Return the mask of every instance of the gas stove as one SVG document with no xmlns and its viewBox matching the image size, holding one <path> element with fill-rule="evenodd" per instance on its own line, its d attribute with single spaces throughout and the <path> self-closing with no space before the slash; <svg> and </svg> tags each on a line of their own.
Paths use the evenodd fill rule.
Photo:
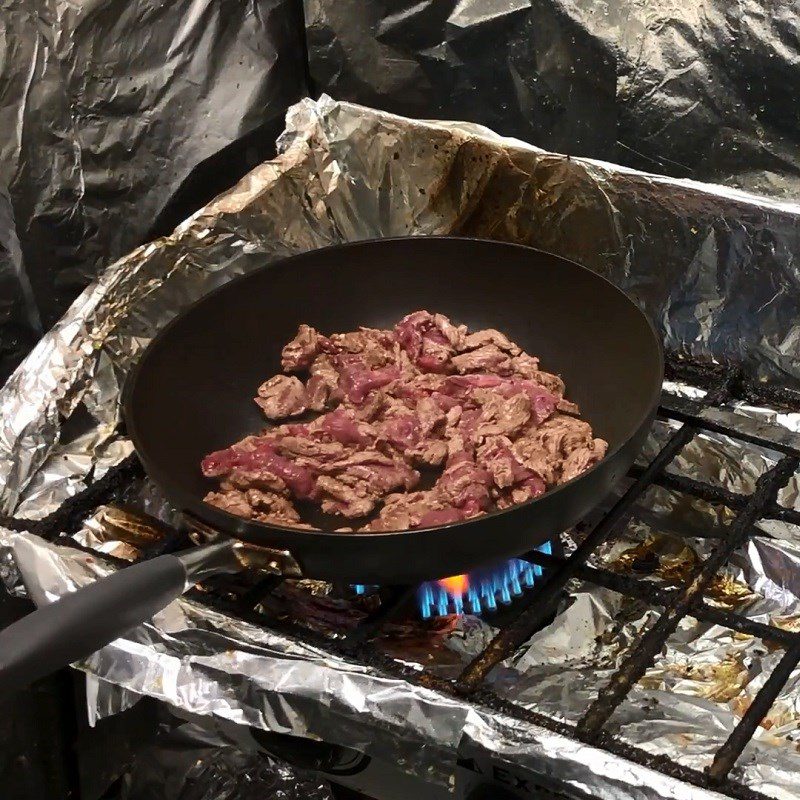
<svg viewBox="0 0 800 800">
<path fill-rule="evenodd" d="M 187 593 L 190 603 L 245 624 L 256 638 L 260 629 L 309 648 L 320 659 L 340 659 L 372 673 L 376 686 L 411 687 L 465 715 L 466 726 L 479 717 L 486 737 L 486 720 L 509 731 L 503 747 L 474 733 L 463 736 L 452 756 L 455 766 L 450 781 L 428 780 L 407 746 L 396 761 L 361 746 L 371 711 L 365 707 L 363 719 L 348 720 L 339 743 L 317 741 L 274 729 L 217 719 L 231 739 L 316 771 L 340 789 L 387 800 L 397 797 L 518 797 L 580 798 L 606 795 L 613 785 L 626 785 L 632 796 L 761 797 L 741 780 L 743 755 L 769 715 L 800 662 L 800 634 L 791 619 L 737 612 L 740 598 L 721 575 L 738 550 L 766 535 L 770 521 L 800 525 L 800 511 L 780 500 L 800 465 L 800 438 L 778 418 L 800 411 L 800 394 L 749 380 L 737 369 L 671 360 L 654 438 L 643 461 L 631 470 L 618 494 L 575 531 L 509 561 L 475 573 L 407 587 L 333 586 L 317 581 L 287 579 L 256 570 L 205 580 Z M 729 631 L 731 642 L 759 640 L 767 651 L 781 653 L 754 693 L 743 698 L 733 726 L 701 768 L 632 743 L 619 719 L 632 717 L 631 696 L 651 684 L 665 657 L 694 623 Z M 7 525 L 84 553 L 98 554 L 119 566 L 191 545 L 185 531 L 142 514 L 158 507 L 134 455 L 36 525 L 8 519 Z M 632 606 L 645 619 L 612 660 L 593 667 L 594 695 L 574 712 L 553 713 L 541 688 L 560 668 L 542 669 L 554 647 L 569 648 L 558 636 L 578 636 L 563 623 L 588 595 L 578 586 L 613 594 L 620 617 L 601 634 L 608 639 L 628 623 Z M 717 511 L 683 534 L 703 543 L 699 558 L 661 550 L 649 539 L 620 549 L 621 534 L 663 502 L 664 494 Z M 733 491 L 716 478 L 682 474 L 683 460 L 698 438 L 707 435 L 748 448 L 772 458 L 750 486 Z M 312 712 L 334 731 L 341 720 L 336 692 L 348 692 L 343 683 Z M 578 764 L 589 752 L 609 773 L 593 785 L 581 777 Z M 538 680 L 526 683 L 522 664 L 536 651 Z M 772 419 L 746 413 L 754 406 L 778 409 Z M 706 694 L 710 699 L 735 699 L 727 689 Z M 396 720 L 389 740 L 403 731 L 403 720 Z M 551 735 L 549 753 L 536 731 Z M 409 718 L 410 739 L 419 733 Z M 707 525 L 708 519 L 722 519 L 721 526 Z M 709 666 L 711 683 L 720 676 Z M 689 663 L 683 677 L 693 680 Z M 760 586 L 766 597 L 775 588 Z M 649 712 L 638 710 L 644 725 Z"/>
</svg>

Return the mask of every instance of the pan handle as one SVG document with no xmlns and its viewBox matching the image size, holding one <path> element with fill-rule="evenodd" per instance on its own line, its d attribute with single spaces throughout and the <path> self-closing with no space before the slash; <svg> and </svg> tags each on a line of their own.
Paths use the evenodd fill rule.
<svg viewBox="0 0 800 800">
<path fill-rule="evenodd" d="M 0 631 L 0 699 L 9 697 L 32 682 L 92 653 L 151 617 L 184 592 L 187 585 L 187 569 L 182 560 L 173 554 L 162 556 L 127 567 L 40 608 Z"/>
</svg>

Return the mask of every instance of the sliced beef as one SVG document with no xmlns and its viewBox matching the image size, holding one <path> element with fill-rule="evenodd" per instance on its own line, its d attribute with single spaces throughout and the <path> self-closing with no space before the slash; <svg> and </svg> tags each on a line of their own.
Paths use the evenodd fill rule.
<svg viewBox="0 0 800 800">
<path fill-rule="evenodd" d="M 257 489 L 250 489 L 243 491 L 227 486 L 220 492 L 210 492 L 205 496 L 204 501 L 235 515 L 249 519 L 271 524 L 310 529 L 310 525 L 302 522 L 298 513 L 292 504 L 286 497 Z"/>
<path fill-rule="evenodd" d="M 305 324 L 301 324 L 295 337 L 283 348 L 281 362 L 283 370 L 289 372 L 299 371 L 308 369 L 317 355 L 328 342 L 326 337 L 321 336 L 315 329 Z"/>
<path fill-rule="evenodd" d="M 358 331 L 339 334 L 333 334 L 330 338 L 330 352 L 355 354 L 361 357 L 361 362 L 371 369 L 385 366 L 391 364 L 395 364 L 396 356 L 396 340 L 393 332 L 384 330 L 362 327 Z"/>
<path fill-rule="evenodd" d="M 576 477 L 598 462 L 605 456 L 608 446 L 607 442 L 599 438 L 595 438 L 590 445 L 578 447 L 569 454 L 564 461 L 562 468 L 562 474 L 559 482 L 564 483 Z"/>
<path fill-rule="evenodd" d="M 524 378 L 533 379 L 535 375 L 539 370 L 539 359 L 524 352 L 514 356 L 511 360 L 514 374 Z"/>
<path fill-rule="evenodd" d="M 237 516 L 248 519 L 252 518 L 254 512 L 248 501 L 244 492 L 234 489 L 228 489 L 227 491 L 217 492 L 208 492 L 204 498 L 204 502 L 214 506 Z"/>
<path fill-rule="evenodd" d="M 403 318 L 392 331 L 368 328 L 325 336 L 304 324 L 282 351 L 282 366 L 288 372 L 307 373 L 304 384 L 298 376 L 276 375 L 259 387 L 256 401 L 270 420 L 288 419 L 309 409 L 319 414 L 312 422 L 281 424 L 207 456 L 201 464 L 204 475 L 220 481 L 219 491 L 208 493 L 206 501 L 240 516 L 269 523 L 305 527 L 292 500 L 317 503 L 325 512 L 354 520 L 377 514 L 362 530 L 394 530 L 445 525 L 529 500 L 588 469 L 605 455 L 607 446 L 578 415 L 578 407 L 566 399 L 563 379 L 540 369 L 538 359 L 524 352 L 497 329 L 469 332 L 442 315 L 420 310 Z M 442 470 L 432 489 L 415 491 L 422 467 Z"/>
<path fill-rule="evenodd" d="M 227 449 L 215 452 L 206 457 L 201 464 L 205 477 L 223 477 L 243 471 L 261 470 L 280 479 L 296 498 L 306 498 L 311 495 L 314 485 L 314 475 L 312 471 L 283 456 L 278 454 L 274 442 L 266 437 L 248 437 L 243 441 Z"/>
<path fill-rule="evenodd" d="M 265 492 L 255 488 L 245 491 L 247 501 L 255 513 L 256 518 L 262 521 L 296 526 L 303 525 L 299 514 L 289 499 L 283 496 L 270 492 Z"/>
<path fill-rule="evenodd" d="M 276 375 L 265 382 L 258 389 L 258 396 L 254 399 L 268 419 L 275 420 L 302 414 L 307 409 L 307 399 L 306 390 L 303 384 L 296 376 Z"/>
<path fill-rule="evenodd" d="M 321 376 L 315 375 L 311 375 L 306 382 L 306 403 L 309 410 L 320 412 L 325 409 L 331 395 L 332 389 Z"/>
<path fill-rule="evenodd" d="M 513 364 L 507 353 L 503 351 L 494 344 L 487 344 L 477 349 L 462 353 L 453 357 L 451 362 L 457 372 L 461 374 L 478 372 L 502 375 L 510 375 L 513 371 Z"/>
<path fill-rule="evenodd" d="M 404 461 L 393 459 L 377 451 L 361 451 L 328 466 L 317 481 L 313 499 L 318 500 L 326 513 L 337 514 L 350 518 L 362 517 L 371 513 L 379 499 L 396 490 L 413 488 L 419 480 L 419 473 L 411 469 Z"/>
<path fill-rule="evenodd" d="M 576 476 L 603 457 L 607 448 L 607 443 L 600 439 L 595 439 L 589 424 L 574 417 L 558 413 L 554 415 L 537 428 L 529 430 L 513 444 L 513 449 L 524 465 L 539 473 L 549 486 L 565 482 Z"/>
<path fill-rule="evenodd" d="M 434 488 L 440 495 L 447 500 L 449 505 L 462 509 L 469 515 L 476 514 L 489 508 L 490 500 L 489 489 L 492 482 L 491 473 L 478 465 L 469 453 L 463 451 L 449 457 L 444 471 L 436 483 Z"/>
<path fill-rule="evenodd" d="M 439 373 L 452 371 L 451 359 L 462 347 L 467 328 L 463 326 L 455 326 L 446 316 L 425 311 L 418 311 L 404 317 L 395 327 L 395 334 L 400 345 L 408 355 L 412 363 L 420 369 L 428 372 Z"/>
<path fill-rule="evenodd" d="M 358 361 L 343 362 L 340 373 L 338 387 L 340 391 L 348 401 L 357 405 L 362 404 L 371 392 L 393 382 L 400 377 L 400 369 L 395 365 L 374 369 L 370 369 L 364 362 Z"/>
<path fill-rule="evenodd" d="M 491 345 L 512 356 L 517 356 L 521 354 L 521 349 L 501 332 L 495 329 L 484 329 L 473 332 L 464 337 L 462 345 L 459 349 L 466 351 L 479 349 L 487 345 Z"/>
</svg>

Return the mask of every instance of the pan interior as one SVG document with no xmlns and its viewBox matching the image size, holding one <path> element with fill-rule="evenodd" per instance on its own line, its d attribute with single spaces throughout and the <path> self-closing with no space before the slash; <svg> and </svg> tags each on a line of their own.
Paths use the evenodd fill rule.
<svg viewBox="0 0 800 800">
<path fill-rule="evenodd" d="M 540 361 L 542 369 L 561 374 L 567 385 L 567 397 L 577 403 L 597 434 L 609 441 L 609 453 L 631 437 L 651 410 L 661 377 L 661 356 L 653 331 L 633 303 L 608 282 L 576 264 L 527 248 L 494 242 L 443 238 L 413 238 L 369 242 L 313 251 L 248 274 L 211 293 L 178 317 L 149 347 L 132 377 L 125 408 L 129 430 L 147 470 L 177 504 L 188 510 L 216 484 L 202 477 L 199 466 L 202 457 L 264 427 L 264 419 L 252 400 L 259 384 L 280 370 L 280 351 L 303 321 L 324 333 L 354 330 L 359 326 L 390 327 L 410 311 L 421 309 L 443 313 L 473 329 L 497 327 Z"/>
</svg>

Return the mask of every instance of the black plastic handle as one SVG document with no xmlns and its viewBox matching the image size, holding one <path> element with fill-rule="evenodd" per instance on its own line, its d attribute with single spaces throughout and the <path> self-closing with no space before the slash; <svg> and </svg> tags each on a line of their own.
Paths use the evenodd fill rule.
<svg viewBox="0 0 800 800">
<path fill-rule="evenodd" d="M 40 608 L 0 631 L 0 698 L 8 697 L 34 681 L 94 652 L 151 617 L 184 592 L 188 573 L 180 559 L 172 555 L 162 556 L 127 567 Z"/>
</svg>

